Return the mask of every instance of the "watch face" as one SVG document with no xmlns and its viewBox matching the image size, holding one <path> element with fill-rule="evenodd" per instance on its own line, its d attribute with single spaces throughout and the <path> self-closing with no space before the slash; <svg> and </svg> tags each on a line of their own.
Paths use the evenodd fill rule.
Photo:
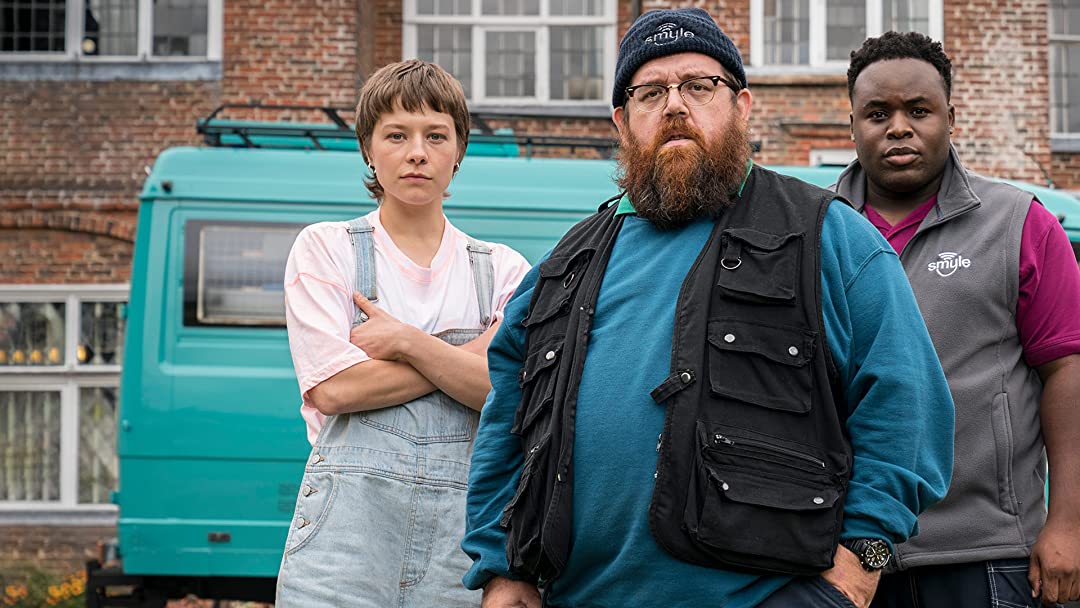
<svg viewBox="0 0 1080 608">
<path fill-rule="evenodd" d="M 870 568 L 877 569 L 881 569 L 888 563 L 891 556 L 887 544 L 879 540 L 873 540 L 866 544 L 862 557 L 865 564 Z"/>
</svg>

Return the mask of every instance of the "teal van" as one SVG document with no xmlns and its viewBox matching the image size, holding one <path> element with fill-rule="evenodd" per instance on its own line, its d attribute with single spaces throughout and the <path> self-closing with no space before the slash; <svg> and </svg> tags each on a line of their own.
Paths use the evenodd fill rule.
<svg viewBox="0 0 1080 608">
<path fill-rule="evenodd" d="M 158 157 L 142 191 L 131 280 L 125 367 L 122 373 L 118 450 L 120 462 L 118 545 L 123 567 L 90 567 L 88 588 L 90 607 L 121 600 L 127 605 L 163 606 L 166 599 L 192 593 L 201 597 L 272 601 L 276 574 L 309 446 L 285 331 L 282 286 L 285 261 L 295 235 L 308 223 L 357 217 L 375 208 L 362 184 L 364 166 L 347 126 L 241 123 L 210 120 L 199 125 L 211 146 L 170 148 Z M 479 239 L 507 243 L 535 263 L 568 228 L 616 193 L 613 161 L 540 158 L 521 153 L 531 145 L 596 145 L 580 138 L 559 140 L 484 133 L 475 136 L 444 208 L 454 225 Z M 1072 240 L 1080 244 L 1080 201 L 1060 192 L 1025 185 L 1061 216 Z M 775 167 L 783 172 L 826 186 L 834 182 L 840 168 Z"/>
</svg>

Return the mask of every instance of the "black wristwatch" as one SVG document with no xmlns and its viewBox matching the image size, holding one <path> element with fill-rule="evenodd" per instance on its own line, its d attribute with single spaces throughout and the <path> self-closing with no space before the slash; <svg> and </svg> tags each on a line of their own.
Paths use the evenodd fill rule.
<svg viewBox="0 0 1080 608">
<path fill-rule="evenodd" d="M 844 539 L 839 543 L 859 557 L 862 567 L 869 572 L 874 572 L 882 569 L 888 564 L 892 556 L 888 544 L 878 539 L 858 538 L 860 539 Z"/>
</svg>

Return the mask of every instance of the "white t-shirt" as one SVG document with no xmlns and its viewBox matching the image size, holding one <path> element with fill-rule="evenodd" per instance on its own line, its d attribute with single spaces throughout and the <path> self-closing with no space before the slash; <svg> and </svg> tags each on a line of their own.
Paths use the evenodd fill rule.
<svg viewBox="0 0 1080 608">
<path fill-rule="evenodd" d="M 309 441 L 314 444 L 325 417 L 308 403 L 307 391 L 337 373 L 370 358 L 363 350 L 350 343 L 349 335 L 356 308 L 351 296 L 356 289 L 356 258 L 346 222 L 322 222 L 307 227 L 297 236 L 287 262 L 284 283 L 286 315 L 291 353 L 302 397 L 301 414 L 306 422 Z M 377 306 L 399 320 L 432 334 L 451 329 L 480 329 L 481 325 L 475 285 L 466 247 L 468 238 L 447 220 L 439 249 L 428 268 L 417 265 L 396 246 L 379 221 L 379 209 L 365 216 L 373 227 L 376 277 Z M 492 320 L 502 319 L 502 309 L 531 265 L 519 254 L 503 244 L 484 243 L 492 248 L 493 286 Z"/>
</svg>

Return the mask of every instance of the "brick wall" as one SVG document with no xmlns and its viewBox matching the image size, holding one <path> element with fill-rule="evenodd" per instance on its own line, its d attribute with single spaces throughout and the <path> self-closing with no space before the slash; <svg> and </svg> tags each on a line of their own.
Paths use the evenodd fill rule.
<svg viewBox="0 0 1080 608">
<path fill-rule="evenodd" d="M 116 528 L 109 526 L 20 526 L 16 527 L 0 527 L 0 571 L 10 576 L 31 567 L 57 574 L 69 574 L 84 570 L 86 560 L 98 558 L 96 543 L 116 537 Z"/>
<path fill-rule="evenodd" d="M 133 236 L 139 191 L 147 168 L 161 151 L 171 146 L 200 144 L 193 123 L 219 104 L 231 102 L 353 106 L 358 80 L 358 0 L 238 0 L 225 3 L 223 79 L 212 81 L 160 82 L 115 81 L 107 82 L 0 82 L 0 227 L 0 260 L 20 250 L 20 271 L 11 271 L 5 262 L 0 281 L 64 278 L 77 282 L 96 282 L 100 277 L 93 258 L 72 265 L 65 274 L 25 270 L 35 264 L 31 250 L 42 256 L 37 263 L 44 268 L 55 262 L 36 243 L 39 235 L 20 230 L 35 227 L 106 235 L 131 242 Z M 129 280 L 130 243 L 127 256 L 112 280 Z M 91 240 L 113 254 L 116 247 L 97 237 Z M 236 118 L 261 118 L 233 113 Z"/>
</svg>

